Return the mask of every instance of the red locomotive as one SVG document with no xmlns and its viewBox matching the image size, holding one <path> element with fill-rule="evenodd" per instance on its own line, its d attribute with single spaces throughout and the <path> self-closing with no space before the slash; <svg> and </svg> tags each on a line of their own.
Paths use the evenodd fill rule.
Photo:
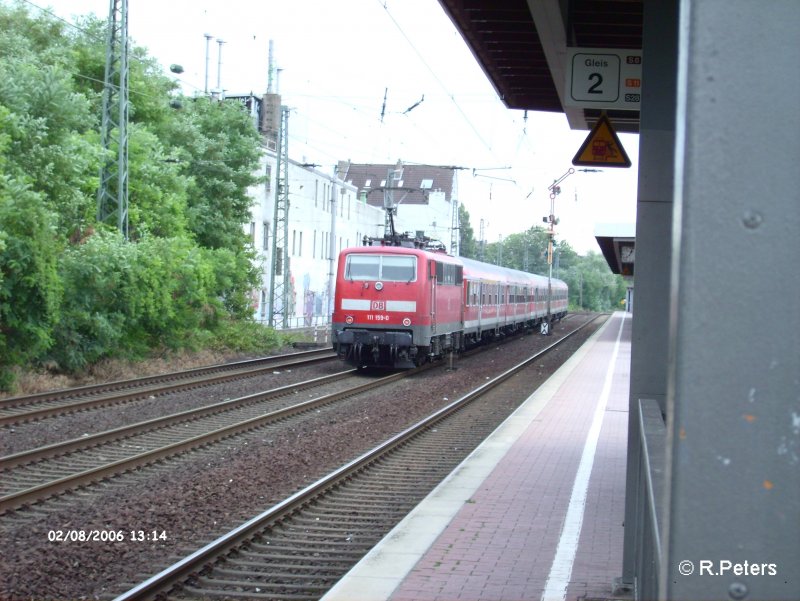
<svg viewBox="0 0 800 601">
<path fill-rule="evenodd" d="M 552 294 L 548 312 L 548 278 L 429 250 L 422 241 L 405 238 L 401 244 L 389 245 L 382 240 L 376 245 L 346 248 L 339 255 L 334 310 L 332 318 L 332 343 L 340 358 L 356 366 L 414 367 L 451 351 L 460 351 L 470 344 L 539 325 L 550 317 L 550 323 L 567 315 L 568 289 L 563 281 L 551 279 Z"/>
</svg>

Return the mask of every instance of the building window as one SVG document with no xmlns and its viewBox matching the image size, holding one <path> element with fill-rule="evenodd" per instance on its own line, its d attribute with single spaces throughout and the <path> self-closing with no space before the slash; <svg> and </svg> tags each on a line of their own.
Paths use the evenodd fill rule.
<svg viewBox="0 0 800 601">
<path fill-rule="evenodd" d="M 263 222 L 262 242 L 262 246 L 263 250 L 269 250 L 269 222 Z"/>
<path fill-rule="evenodd" d="M 250 235 L 251 243 L 252 243 L 254 247 L 256 243 L 256 223 L 251 221 L 250 226 Z"/>
</svg>

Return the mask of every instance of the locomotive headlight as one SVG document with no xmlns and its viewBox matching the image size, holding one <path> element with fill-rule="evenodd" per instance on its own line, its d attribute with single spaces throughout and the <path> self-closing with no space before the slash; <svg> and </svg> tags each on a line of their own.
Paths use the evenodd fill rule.
<svg viewBox="0 0 800 601">
<path fill-rule="evenodd" d="M 411 325 L 411 319 L 407 317 L 402 320 L 402 324 L 407 327 Z"/>
<path fill-rule="evenodd" d="M 375 289 L 379 291 L 383 289 L 383 285 L 384 286 L 382 282 L 376 282 L 374 286 L 375 286 Z"/>
<path fill-rule="evenodd" d="M 350 325 L 353 324 L 354 320 L 354 317 L 350 315 L 345 316 L 345 320 L 346 324 Z"/>
</svg>

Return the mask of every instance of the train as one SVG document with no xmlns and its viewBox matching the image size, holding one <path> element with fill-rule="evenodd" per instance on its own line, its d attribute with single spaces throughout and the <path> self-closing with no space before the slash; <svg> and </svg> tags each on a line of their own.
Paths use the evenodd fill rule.
<svg viewBox="0 0 800 601">
<path fill-rule="evenodd" d="M 567 315 L 568 287 L 563 281 L 447 254 L 441 245 L 432 245 L 425 239 L 407 237 L 393 243 L 381 239 L 364 241 L 366 245 L 342 249 L 339 255 L 332 321 L 332 344 L 340 359 L 356 367 L 412 368 L 454 352 L 461 352 L 472 345 L 536 327 L 548 334 L 552 324 Z M 550 291 L 548 308 L 548 283 Z"/>
</svg>

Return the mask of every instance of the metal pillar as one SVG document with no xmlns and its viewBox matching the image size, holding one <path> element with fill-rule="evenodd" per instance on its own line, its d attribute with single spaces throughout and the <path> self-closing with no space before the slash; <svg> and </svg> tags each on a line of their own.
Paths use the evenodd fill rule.
<svg viewBox="0 0 800 601">
<path fill-rule="evenodd" d="M 453 180 L 451 196 L 451 207 L 452 211 L 451 228 L 451 238 L 449 251 L 452 256 L 460 256 L 460 244 L 459 244 L 461 236 L 460 231 L 459 200 L 458 202 L 458 188 L 457 171 L 453 170 Z"/>
<path fill-rule="evenodd" d="M 209 64 L 209 53 L 210 41 L 214 37 L 207 33 L 204 36 L 206 40 L 205 63 L 204 94 L 208 94 L 208 86 Z"/>
<path fill-rule="evenodd" d="M 485 225 L 484 218 L 480 220 L 479 236 L 480 240 L 478 250 L 478 261 L 484 261 L 485 243 Z"/>
<path fill-rule="evenodd" d="M 272 267 L 270 271 L 270 283 L 271 299 L 269 313 L 269 324 L 273 327 L 287 328 L 290 310 L 289 303 L 290 273 L 288 250 L 289 204 L 288 153 L 288 127 L 289 107 L 281 106 L 281 118 L 278 135 L 275 199 L 272 244 Z"/>
<path fill-rule="evenodd" d="M 636 311 L 633 315 L 631 346 L 631 370 L 629 400 L 623 574 L 617 583 L 618 589 L 634 588 L 638 557 L 636 524 L 644 483 L 638 480 L 642 457 L 639 401 L 643 399 L 655 400 L 665 415 L 669 301 L 675 138 L 675 107 L 679 10 L 679 0 L 668 0 L 663 2 L 649 2 L 644 6 L 643 23 L 643 81 L 650 82 L 644 86 L 640 119 L 639 164 L 636 233 Z"/>
<path fill-rule="evenodd" d="M 667 400 L 666 521 L 660 597 L 674 601 L 715 599 L 752 600 L 799 599 L 800 595 L 800 322 L 800 208 L 799 79 L 800 46 L 797 42 L 800 5 L 796 0 L 776 0 L 766 3 L 743 0 L 682 0 L 677 90 L 673 255 L 671 279 Z"/>
<path fill-rule="evenodd" d="M 225 42 L 224 40 L 217 38 L 218 50 L 217 86 L 217 90 L 221 101 L 224 97 L 223 92 L 221 85 L 221 79 L 222 57 L 222 47 Z"/>
<path fill-rule="evenodd" d="M 129 114 L 128 85 L 128 25 L 127 0 L 110 0 L 108 22 L 104 84 L 101 125 L 101 145 L 106 158 L 101 169 L 97 197 L 97 221 L 107 223 L 115 223 L 126 240 L 129 234 L 128 227 L 128 134 L 127 129 Z"/>
</svg>

